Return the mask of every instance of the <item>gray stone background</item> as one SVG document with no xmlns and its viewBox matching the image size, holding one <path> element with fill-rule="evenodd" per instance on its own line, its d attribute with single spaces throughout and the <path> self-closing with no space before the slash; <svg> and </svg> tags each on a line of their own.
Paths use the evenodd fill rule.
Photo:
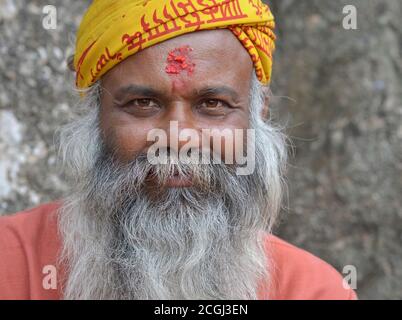
<svg viewBox="0 0 402 320">
<path fill-rule="evenodd" d="M 273 117 L 285 127 L 293 142 L 288 177 L 288 194 L 285 199 L 281 222 L 276 232 L 285 239 L 317 255 L 332 264 L 341 272 L 346 264 L 357 267 L 357 291 L 361 299 L 393 299 L 402 298 L 402 75 L 402 3 L 398 0 L 271 0 L 270 5 L 276 18 L 278 39 L 273 74 L 272 89 L 275 95 L 271 108 Z M 60 0 L 0 0 L 0 214 L 11 213 L 59 198 L 66 188 L 56 161 L 55 149 L 53 145 L 55 130 L 69 119 L 74 100 L 71 95 L 73 80 L 65 59 L 73 52 L 75 32 L 83 12 L 90 1 Z M 42 8 L 49 3 L 57 6 L 57 30 L 45 30 L 42 26 Z M 346 30 L 342 27 L 343 7 L 350 4 L 357 8 L 357 30 Z"/>
</svg>

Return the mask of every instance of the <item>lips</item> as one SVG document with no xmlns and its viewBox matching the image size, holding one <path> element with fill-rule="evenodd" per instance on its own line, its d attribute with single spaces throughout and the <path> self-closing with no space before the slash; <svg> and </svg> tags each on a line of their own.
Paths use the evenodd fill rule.
<svg viewBox="0 0 402 320">
<path fill-rule="evenodd" d="M 180 176 L 178 171 L 176 170 L 175 170 L 173 175 L 167 179 L 166 186 L 169 187 L 175 187 L 173 188 L 182 187 L 190 187 L 193 185 L 192 178 L 190 177 L 184 176 Z"/>
<path fill-rule="evenodd" d="M 190 176 L 186 175 L 187 176 L 180 175 L 177 169 L 175 169 L 172 175 L 167 179 L 163 185 L 163 187 L 174 188 L 186 187 L 190 187 L 193 186 L 193 179 L 191 175 Z M 155 186 L 159 184 L 160 183 L 157 183 L 152 171 L 151 171 L 147 178 L 146 183 L 146 185 L 151 186 Z"/>
</svg>

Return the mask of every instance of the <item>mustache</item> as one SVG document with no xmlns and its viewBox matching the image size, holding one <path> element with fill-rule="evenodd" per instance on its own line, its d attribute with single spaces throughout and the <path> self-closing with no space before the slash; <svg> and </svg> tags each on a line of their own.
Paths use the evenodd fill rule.
<svg viewBox="0 0 402 320">
<path fill-rule="evenodd" d="M 131 160 L 123 162 L 117 158 L 114 152 L 104 147 L 94 166 L 94 170 L 91 174 L 95 179 L 106 183 L 111 180 L 132 189 L 164 188 L 171 177 L 179 177 L 185 179 L 191 179 L 192 183 L 192 188 L 205 193 L 224 191 L 224 180 L 236 179 L 236 165 L 230 164 L 207 162 L 209 163 L 192 162 L 184 162 L 179 158 L 168 148 L 161 148 L 160 154 L 165 153 L 167 162 L 154 164 L 149 161 L 147 153 L 143 152 L 136 154 Z M 198 153 L 199 157 L 202 157 L 202 150 L 192 150 L 191 152 Z M 226 181 L 225 183 L 231 183 Z"/>
<path fill-rule="evenodd" d="M 120 203 L 122 207 L 133 205 L 142 199 L 156 205 L 163 203 L 167 206 L 173 206 L 179 201 L 190 206 L 196 203 L 202 203 L 210 199 L 224 198 L 225 203 L 247 202 L 250 197 L 260 194 L 261 182 L 257 175 L 237 176 L 235 165 L 220 163 L 184 163 L 174 157 L 169 157 L 166 164 L 153 164 L 148 161 L 146 152 L 137 153 L 130 161 L 120 161 L 110 149 L 105 148 L 99 153 L 92 169 L 88 172 L 88 176 L 82 177 L 81 191 L 100 205 L 111 208 Z M 183 187 L 168 187 L 167 183 L 170 178 L 175 175 L 191 179 L 191 185 Z"/>
</svg>

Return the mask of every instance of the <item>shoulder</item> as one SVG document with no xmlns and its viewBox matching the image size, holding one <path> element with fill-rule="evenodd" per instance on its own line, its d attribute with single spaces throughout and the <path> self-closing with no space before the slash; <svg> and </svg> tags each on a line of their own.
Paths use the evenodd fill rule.
<svg viewBox="0 0 402 320">
<path fill-rule="evenodd" d="M 0 217 L 0 235 L 1 239 L 0 244 L 1 248 L 4 249 L 15 247 L 20 247 L 25 242 L 34 242 L 40 237 L 45 237 L 45 240 L 55 240 L 46 236 L 52 236 L 47 232 L 47 228 L 53 228 L 56 224 L 56 212 L 60 205 L 60 201 L 56 201 L 37 206 L 17 213 L 5 215 Z"/>
<path fill-rule="evenodd" d="M 344 283 L 342 275 L 336 269 L 326 262 L 312 254 L 289 243 L 273 235 L 266 236 L 266 246 L 268 254 L 270 258 L 271 282 L 271 298 L 278 299 L 334 300 L 353 300 L 357 299 L 356 293 Z"/>
<path fill-rule="evenodd" d="M 32 283 L 32 279 L 39 278 L 45 265 L 54 263 L 57 250 L 59 246 L 57 232 L 57 217 L 56 212 L 60 205 L 59 200 L 9 215 L 0 217 L 0 298 L 23 298 L 32 297 L 32 293 L 37 285 Z"/>
</svg>

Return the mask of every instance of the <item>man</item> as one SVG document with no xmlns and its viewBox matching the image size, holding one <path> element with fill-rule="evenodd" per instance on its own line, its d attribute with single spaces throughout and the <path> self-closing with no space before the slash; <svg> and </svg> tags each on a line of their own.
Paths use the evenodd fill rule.
<svg viewBox="0 0 402 320">
<path fill-rule="evenodd" d="M 274 20 L 269 8 L 260 1 L 172 1 L 98 0 L 93 2 L 84 17 L 78 32 L 74 65 L 80 94 L 79 117 L 60 131 L 60 153 L 72 188 L 64 199 L 0 219 L 0 298 L 37 299 L 357 299 L 354 291 L 344 285 L 340 274 L 320 259 L 272 235 L 271 230 L 280 209 L 286 159 L 286 136 L 268 120 L 269 90 L 274 40 Z M 241 164 L 238 155 L 246 152 L 249 171 L 239 171 Z M 221 161 L 201 163 L 198 158 L 208 152 L 210 159 L 217 154 Z M 155 138 L 155 129 L 165 132 L 168 139 Z M 184 161 L 182 150 L 187 155 L 198 155 L 190 161 Z M 236 138 L 239 131 L 254 133 Z M 157 153 L 150 152 L 158 144 Z M 218 144 L 211 143 L 218 136 Z"/>
</svg>

